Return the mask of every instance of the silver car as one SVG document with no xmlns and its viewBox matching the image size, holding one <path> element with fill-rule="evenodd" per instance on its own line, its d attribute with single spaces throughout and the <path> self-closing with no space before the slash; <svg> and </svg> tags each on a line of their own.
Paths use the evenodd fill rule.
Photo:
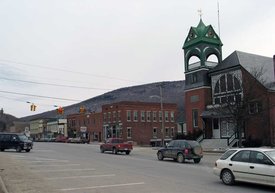
<svg viewBox="0 0 275 193">
<path fill-rule="evenodd" d="M 215 162 L 215 166 L 213 169 L 214 173 L 221 179 L 224 184 L 228 185 L 232 185 L 236 181 L 240 181 L 261 184 L 275 186 L 275 149 L 269 148 L 239 148 L 237 149 L 231 149 L 226 152 Z"/>
</svg>

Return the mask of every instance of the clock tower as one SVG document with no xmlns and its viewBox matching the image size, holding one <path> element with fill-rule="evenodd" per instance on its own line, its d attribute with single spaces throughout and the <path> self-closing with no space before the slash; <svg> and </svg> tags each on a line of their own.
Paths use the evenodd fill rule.
<svg viewBox="0 0 275 193">
<path fill-rule="evenodd" d="M 205 109 L 207 105 L 211 104 L 211 81 L 208 75 L 208 71 L 222 61 L 222 43 L 219 37 L 216 33 L 211 25 L 206 26 L 201 19 L 197 27 L 191 27 L 183 45 L 184 54 L 185 80 L 185 95 L 186 127 L 189 132 L 193 132 L 195 131 L 202 130 L 203 126 L 203 121 L 200 116 Z M 214 59 L 216 61 L 209 61 Z"/>
</svg>

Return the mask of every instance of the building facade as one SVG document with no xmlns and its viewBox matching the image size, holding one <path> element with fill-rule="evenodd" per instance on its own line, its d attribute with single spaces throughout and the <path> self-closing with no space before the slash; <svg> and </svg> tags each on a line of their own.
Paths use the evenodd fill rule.
<svg viewBox="0 0 275 193">
<path fill-rule="evenodd" d="M 227 145 L 231 146 L 237 142 L 246 143 L 258 140 L 259 144 L 266 145 L 274 144 L 274 122 L 275 118 L 274 109 L 274 91 L 275 73 L 274 68 L 275 64 L 274 59 L 267 57 L 236 51 L 223 60 L 222 57 L 222 42 L 211 25 L 206 26 L 201 19 L 197 27 L 191 27 L 183 47 L 184 51 L 186 84 L 185 99 L 186 121 L 187 131 L 192 132 L 199 130 L 203 131 L 203 137 L 207 139 L 223 139 L 227 140 Z"/>
<path fill-rule="evenodd" d="M 102 113 L 100 112 L 87 112 L 83 113 L 73 114 L 67 116 L 68 128 L 68 137 L 74 138 L 77 137 L 88 139 L 90 140 L 88 141 L 96 141 L 101 142 L 102 140 L 102 130 L 103 126 L 102 121 Z"/>
<path fill-rule="evenodd" d="M 67 127 L 67 119 L 58 119 L 54 120 L 50 120 L 45 124 L 47 125 L 46 132 L 46 136 L 50 138 L 54 138 L 60 135 L 63 136 L 67 137 L 68 136 Z"/>
<path fill-rule="evenodd" d="M 163 103 L 163 106 L 158 103 L 132 102 L 126 101 L 115 103 L 102 106 L 103 124 L 103 135 L 104 139 L 111 137 L 117 137 L 122 138 L 126 141 L 133 142 L 133 144 L 144 145 L 160 146 L 162 143 L 170 141 L 177 133 L 177 124 L 175 118 L 177 115 L 177 105 L 175 104 Z"/>
</svg>

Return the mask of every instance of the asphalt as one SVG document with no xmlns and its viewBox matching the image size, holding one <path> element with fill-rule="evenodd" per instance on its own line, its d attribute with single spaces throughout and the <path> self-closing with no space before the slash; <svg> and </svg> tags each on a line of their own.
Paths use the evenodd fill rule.
<svg viewBox="0 0 275 193">
<path fill-rule="evenodd" d="M 44 180 L 42 176 L 39 176 L 39 173 L 34 173 L 30 171 L 30 169 L 21 162 L 14 158 L 19 153 L 11 151 L 8 152 L 0 152 L 0 193 L 49 193 L 49 192 L 53 193 L 57 193 L 56 190 L 52 189 L 50 185 Z M 209 150 L 204 152 L 204 154 L 213 155 L 222 153 L 223 151 Z M 147 150 L 151 152 L 153 150 L 157 150 L 157 148 L 147 147 L 138 147 L 141 149 Z"/>
<path fill-rule="evenodd" d="M 17 154 L 16 153 L 11 151 L 9 152 L 0 152 L 0 193 L 50 193 L 48 192 L 56 193 L 56 190 L 51 189 L 51 188 L 43 178 L 37 174 L 32 172 L 25 166 L 21 163 L 12 157 Z"/>
</svg>

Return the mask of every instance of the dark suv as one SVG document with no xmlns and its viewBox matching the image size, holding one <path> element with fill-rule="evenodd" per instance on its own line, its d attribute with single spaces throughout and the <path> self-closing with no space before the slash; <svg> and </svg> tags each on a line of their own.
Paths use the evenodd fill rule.
<svg viewBox="0 0 275 193">
<path fill-rule="evenodd" d="M 29 140 L 27 136 L 23 134 L 13 133 L 0 133 L 0 150 L 3 151 L 6 149 L 14 149 L 18 152 L 20 152 L 23 150 L 27 151 L 25 152 L 30 152 L 30 151 L 33 147 L 33 142 L 30 140 Z"/>
<path fill-rule="evenodd" d="M 201 145 L 196 141 L 190 140 L 171 140 L 168 145 L 164 148 L 159 149 L 157 153 L 157 156 L 159 160 L 163 160 L 165 158 L 172 158 L 176 161 L 180 162 L 181 163 L 185 162 L 185 160 L 194 160 L 194 163 L 199 163 L 202 157 L 203 157 L 203 153 Z"/>
</svg>

